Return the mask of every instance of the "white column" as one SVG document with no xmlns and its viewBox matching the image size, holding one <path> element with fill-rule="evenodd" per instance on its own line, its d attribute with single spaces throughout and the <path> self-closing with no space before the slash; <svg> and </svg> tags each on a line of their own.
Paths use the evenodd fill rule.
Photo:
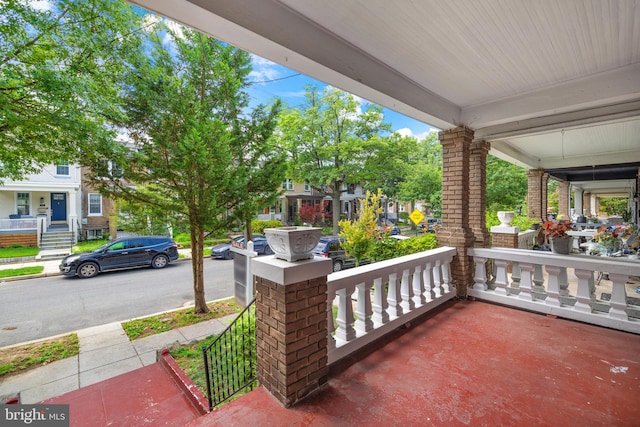
<svg viewBox="0 0 640 427">
<path fill-rule="evenodd" d="M 584 214 L 583 203 L 583 196 L 584 190 L 580 187 L 573 187 L 574 191 L 574 208 L 575 214 L 576 216 L 580 216 Z"/>
</svg>

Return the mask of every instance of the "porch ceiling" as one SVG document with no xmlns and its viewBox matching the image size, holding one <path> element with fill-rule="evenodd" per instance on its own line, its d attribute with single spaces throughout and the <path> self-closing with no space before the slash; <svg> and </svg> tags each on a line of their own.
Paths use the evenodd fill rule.
<svg viewBox="0 0 640 427">
<path fill-rule="evenodd" d="M 442 129 L 465 125 L 475 130 L 476 138 L 492 142 L 492 154 L 525 167 L 557 170 L 570 167 L 640 163 L 640 0 L 543 0 L 532 2 L 528 0 L 497 0 L 444 2 L 439 0 L 408 1 L 392 3 L 385 0 L 325 0 L 321 2 L 302 2 L 294 0 L 129 0 L 134 3 L 278 63 Z M 615 186 L 621 190 L 630 183 L 624 180 Z"/>
</svg>

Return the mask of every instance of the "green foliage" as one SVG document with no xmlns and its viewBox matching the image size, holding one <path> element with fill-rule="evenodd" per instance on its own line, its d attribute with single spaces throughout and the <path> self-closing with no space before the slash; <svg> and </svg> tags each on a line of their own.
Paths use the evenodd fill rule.
<svg viewBox="0 0 640 427">
<path fill-rule="evenodd" d="M 251 224 L 253 232 L 256 234 L 264 234 L 264 228 L 273 228 L 284 227 L 283 223 L 279 220 L 252 220 Z"/>
<path fill-rule="evenodd" d="M 341 230 L 339 234 L 344 240 L 341 245 L 347 255 L 353 257 L 357 268 L 363 258 L 369 255 L 374 238 L 377 233 L 377 219 L 382 210 L 380 206 L 381 192 L 379 188 L 377 193 L 366 192 L 365 199 L 359 200 L 359 218 L 356 220 L 340 220 L 339 225 Z"/>
<path fill-rule="evenodd" d="M 441 208 L 442 176 L 442 148 L 439 142 L 437 133 L 431 132 L 428 137 L 418 143 L 414 153 L 413 152 L 407 163 L 407 174 L 404 181 L 399 184 L 398 199 L 413 203 L 417 201 L 422 200 L 428 203 L 433 213 L 439 213 Z"/>
<path fill-rule="evenodd" d="M 386 236 L 380 239 L 374 241 L 372 250 L 369 257 L 375 262 L 381 261 L 433 249 L 437 247 L 437 239 L 435 234 L 431 233 L 427 233 L 420 236 L 412 237 L 408 239 L 400 240 Z"/>
<path fill-rule="evenodd" d="M 534 219 L 529 219 L 525 208 L 521 214 L 515 213 L 511 226 L 516 226 L 520 227 L 520 230 L 523 231 L 529 229 L 534 223 L 538 223 L 540 222 Z M 487 229 L 491 229 L 492 226 L 496 226 L 500 225 L 500 221 L 497 217 L 497 211 L 491 210 L 487 210 L 485 213 L 485 218 Z"/>
<path fill-rule="evenodd" d="M 628 208 L 628 199 L 625 197 L 601 197 L 600 200 L 600 209 L 604 211 L 611 216 L 623 216 L 627 214 Z"/>
<path fill-rule="evenodd" d="M 44 270 L 44 266 L 33 266 L 31 267 L 24 267 L 12 269 L 4 269 L 0 270 L 0 278 L 12 277 L 35 274 L 40 274 Z"/>
<path fill-rule="evenodd" d="M 521 167 L 507 162 L 494 156 L 489 155 L 487 158 L 486 175 L 486 203 L 487 211 L 515 211 L 519 206 L 523 206 L 526 202 L 528 183 L 525 169 Z"/>
<path fill-rule="evenodd" d="M 298 182 L 304 181 L 317 191 L 332 197 L 333 233 L 339 234 L 340 197 L 344 185 L 364 185 L 366 189 L 371 187 L 386 168 L 386 162 L 391 160 L 397 151 L 401 151 L 396 138 L 390 139 L 382 135 L 390 131 L 390 126 L 383 121 L 383 112 L 380 106 L 370 104 L 366 107 L 359 104 L 354 96 L 336 89 L 327 87 L 321 93 L 314 87 L 307 87 L 306 97 L 307 103 L 303 106 L 285 110 L 280 116 L 277 133 L 280 144 L 288 153 L 290 161 L 290 175 Z"/>
<path fill-rule="evenodd" d="M 260 105 L 250 110 L 247 78 L 251 70 L 249 54 L 194 30 L 182 28 L 179 34 L 159 23 L 148 29 L 149 41 L 125 74 L 123 95 L 127 120 L 123 124 L 131 139 L 129 144 L 98 144 L 86 161 L 92 166 L 91 184 L 102 192 L 122 201 L 141 207 L 163 227 L 169 222 L 180 230 L 187 223 L 191 242 L 195 305 L 197 313 L 206 312 L 202 268 L 205 237 L 240 223 L 246 226 L 249 213 L 253 216 L 258 209 L 272 203 L 277 196 L 286 165 L 284 153 L 273 145 L 270 140 L 281 105 L 276 101 L 270 108 Z M 104 168 L 104 158 L 108 158 L 118 166 L 109 170 Z"/>
<path fill-rule="evenodd" d="M 7 177 L 17 180 L 63 158 L 70 161 L 79 160 L 95 143 L 107 143 L 115 139 L 116 131 L 114 124 L 119 121 L 118 93 L 126 60 L 137 53 L 141 34 L 139 30 L 143 16 L 125 2 L 106 0 L 83 2 L 56 0 L 47 3 L 48 8 L 35 7 L 36 1 L 3 1 L 0 23 L 0 141 L 0 181 Z"/>
<path fill-rule="evenodd" d="M 39 253 L 39 248 L 35 247 L 27 247 L 19 245 L 11 245 L 6 248 L 0 248 L 0 258 L 10 258 L 25 257 L 34 256 Z"/>
</svg>

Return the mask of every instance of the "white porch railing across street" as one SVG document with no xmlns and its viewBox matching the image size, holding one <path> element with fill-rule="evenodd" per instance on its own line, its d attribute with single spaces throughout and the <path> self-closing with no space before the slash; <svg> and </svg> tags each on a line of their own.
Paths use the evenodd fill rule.
<svg viewBox="0 0 640 427">
<path fill-rule="evenodd" d="M 450 264 L 456 252 L 455 248 L 444 247 L 333 273 L 328 276 L 328 362 L 332 363 L 350 354 L 403 324 L 423 314 L 456 296 L 456 289 L 450 284 Z M 338 310 L 335 320 L 337 329 L 334 325 L 333 306 L 337 302 Z"/>
<path fill-rule="evenodd" d="M 474 283 L 468 290 L 468 296 L 538 312 L 640 334 L 640 306 L 629 304 L 626 285 L 630 277 L 640 276 L 640 261 L 618 257 L 600 257 L 574 254 L 570 255 L 562 255 L 546 252 L 518 249 L 496 248 L 471 248 L 468 255 L 473 256 L 476 267 Z M 600 277 L 606 273 L 611 284 L 609 302 L 596 298 L 596 285 Z M 495 277 L 487 277 L 487 264 L 488 260 L 493 260 Z M 571 295 L 571 289 L 575 289 L 575 295 Z M 512 272 L 508 273 L 510 264 Z"/>
<path fill-rule="evenodd" d="M 21 218 L 19 219 L 0 219 L 0 231 L 4 232 L 19 231 L 23 232 L 28 231 L 36 230 L 37 224 L 36 226 L 37 218 Z"/>
</svg>

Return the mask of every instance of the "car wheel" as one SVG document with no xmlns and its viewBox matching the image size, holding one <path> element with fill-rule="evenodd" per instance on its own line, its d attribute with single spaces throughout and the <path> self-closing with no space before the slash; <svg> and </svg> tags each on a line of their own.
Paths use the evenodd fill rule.
<svg viewBox="0 0 640 427">
<path fill-rule="evenodd" d="M 264 254 L 267 255 L 272 255 L 274 253 L 272 249 L 267 245 L 264 250 Z"/>
<path fill-rule="evenodd" d="M 157 269 L 164 268 L 169 262 L 168 256 L 160 254 L 153 258 L 152 263 L 152 268 Z"/>
<path fill-rule="evenodd" d="M 230 260 L 234 258 L 234 253 L 229 250 L 225 253 L 224 258 L 226 260 Z"/>
<path fill-rule="evenodd" d="M 342 262 L 339 260 L 335 260 L 333 263 L 333 272 L 341 271 L 343 266 Z"/>
<path fill-rule="evenodd" d="M 84 279 L 93 277 L 97 275 L 99 271 L 98 266 L 94 263 L 84 263 L 78 267 L 77 272 L 78 277 Z"/>
</svg>

